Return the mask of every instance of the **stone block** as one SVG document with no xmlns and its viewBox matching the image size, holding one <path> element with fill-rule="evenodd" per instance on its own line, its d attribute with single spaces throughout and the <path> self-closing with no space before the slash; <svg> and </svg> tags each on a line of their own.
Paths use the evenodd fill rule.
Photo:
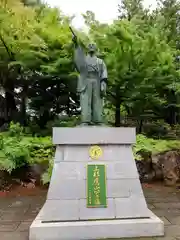
<svg viewBox="0 0 180 240">
<path fill-rule="evenodd" d="M 0 232 L 14 232 L 18 227 L 20 224 L 20 220 L 19 222 L 5 221 L 0 221 Z"/>
<path fill-rule="evenodd" d="M 131 195 L 134 196 L 139 196 L 143 198 L 144 198 L 144 194 L 141 186 L 139 178 L 134 178 L 136 179 L 126 179 L 126 184 L 127 186 L 130 190 Z"/>
<path fill-rule="evenodd" d="M 74 200 L 87 197 L 86 196 L 86 184 L 85 180 L 65 179 L 63 179 L 59 177 L 53 182 L 53 180 L 51 184 L 48 191 L 47 199 L 56 200 L 60 199 L 63 200 Z M 59 182 L 58 180 L 59 178 Z"/>
<path fill-rule="evenodd" d="M 52 181 L 58 180 L 56 181 L 60 182 L 58 181 L 71 180 L 81 180 L 85 179 L 86 171 L 86 167 L 85 163 L 81 162 L 61 162 L 59 163 L 55 163 L 53 169 L 54 171 L 52 177 Z"/>
<path fill-rule="evenodd" d="M 107 197 L 110 198 L 126 198 L 130 197 L 130 190 L 129 186 L 126 185 L 126 180 L 124 179 L 120 180 L 108 180 L 107 183 Z"/>
<path fill-rule="evenodd" d="M 149 209 L 148 209 L 144 198 L 131 196 L 130 198 L 116 198 L 115 200 L 116 214 L 116 218 L 122 218 L 120 219 L 129 218 L 144 218 L 149 217 Z"/>
<path fill-rule="evenodd" d="M 180 225 L 180 216 L 177 216 L 172 214 L 171 216 L 171 214 L 166 217 L 170 223 L 176 225 Z"/>
<path fill-rule="evenodd" d="M 139 178 L 139 176 L 136 168 L 135 163 L 132 157 L 131 158 L 127 158 L 127 162 L 126 160 L 119 159 L 118 161 L 108 162 L 106 163 L 107 167 L 107 179 L 124 179 Z"/>
<path fill-rule="evenodd" d="M 81 199 L 80 202 L 80 218 L 81 220 L 96 219 L 111 219 L 115 218 L 115 209 L 114 200 L 112 199 L 107 199 L 107 203 L 108 207 L 106 208 L 87 208 L 86 205 L 86 199 Z"/>
<path fill-rule="evenodd" d="M 56 149 L 55 155 L 54 162 L 60 162 L 64 160 L 63 155 L 63 146 L 57 146 Z"/>
<path fill-rule="evenodd" d="M 38 220 L 43 221 L 67 221 L 78 220 L 79 218 L 79 201 L 77 200 L 47 200 L 43 207 L 39 213 L 37 217 Z"/>
<path fill-rule="evenodd" d="M 135 130 L 135 128 L 116 128 L 100 127 L 94 126 L 96 127 L 84 127 L 66 128 L 68 127 L 62 128 L 56 128 L 58 127 L 53 128 L 53 143 L 57 145 L 78 145 L 78 144 L 82 145 L 103 144 L 103 145 L 110 144 L 122 144 L 127 145 L 135 143 L 136 139 Z"/>
<path fill-rule="evenodd" d="M 133 165 L 136 163 L 132 163 L 133 161 L 133 155 L 131 149 L 131 147 L 129 146 L 121 145 L 123 146 L 115 145 L 102 145 L 101 147 L 103 151 L 102 157 L 101 155 L 98 160 L 98 161 L 102 162 L 103 161 L 110 161 L 110 162 L 114 161 L 118 162 L 123 161 L 125 161 L 130 164 L 131 162 Z M 90 158 L 89 153 L 90 146 L 82 145 L 74 146 L 76 145 L 69 146 L 69 145 L 63 147 L 63 151 L 64 161 L 77 162 L 96 162 Z"/>
<path fill-rule="evenodd" d="M 168 225 L 167 227 L 166 225 L 165 233 L 167 237 L 175 237 L 180 236 L 180 229 L 179 225 Z"/>
</svg>

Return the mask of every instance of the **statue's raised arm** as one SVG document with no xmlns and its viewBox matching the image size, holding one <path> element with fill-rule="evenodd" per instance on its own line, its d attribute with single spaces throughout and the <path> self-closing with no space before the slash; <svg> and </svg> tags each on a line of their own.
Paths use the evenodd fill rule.
<svg viewBox="0 0 180 240">
<path fill-rule="evenodd" d="M 74 61 L 77 69 L 79 73 L 81 73 L 85 71 L 86 69 L 86 64 L 85 60 L 86 54 L 85 56 L 84 50 L 79 41 L 77 37 L 72 28 L 73 27 L 69 27 L 72 33 L 72 40 L 74 44 L 75 49 L 74 50 Z"/>
</svg>

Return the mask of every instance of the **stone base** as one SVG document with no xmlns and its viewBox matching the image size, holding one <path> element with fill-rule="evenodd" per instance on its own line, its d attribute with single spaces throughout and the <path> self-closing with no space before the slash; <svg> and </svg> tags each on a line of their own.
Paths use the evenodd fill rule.
<svg viewBox="0 0 180 240">
<path fill-rule="evenodd" d="M 113 239 L 140 237 L 164 236 L 164 223 L 149 210 L 142 190 L 135 162 L 133 156 L 132 145 L 135 141 L 135 129 L 129 128 L 85 127 L 81 128 L 55 128 L 53 131 L 53 142 L 56 146 L 56 150 L 52 175 L 47 197 L 46 202 L 33 223 L 30 228 L 30 240 L 68 240 Z M 87 185 L 87 166 L 93 164 L 102 164 L 106 166 L 107 208 L 87 208 Z M 93 160 L 89 154 L 90 146 L 97 145 L 101 147 L 102 151 L 102 155 L 97 160 Z"/>
<path fill-rule="evenodd" d="M 87 221 L 82 221 L 60 222 L 50 222 L 44 223 L 37 217 L 32 224 L 30 228 L 30 235 L 29 239 L 32 240 L 72 240 L 109 239 L 113 239 L 141 237 L 147 237 L 164 236 L 164 223 L 150 211 L 149 212 L 150 219 L 129 219 L 109 220 Z"/>
</svg>

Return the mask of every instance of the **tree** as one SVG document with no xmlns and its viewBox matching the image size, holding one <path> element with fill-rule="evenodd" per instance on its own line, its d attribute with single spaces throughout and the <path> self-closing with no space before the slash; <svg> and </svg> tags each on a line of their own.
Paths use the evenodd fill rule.
<svg viewBox="0 0 180 240">
<path fill-rule="evenodd" d="M 124 19 L 124 18 L 129 20 L 130 21 L 133 17 L 138 16 L 138 17 L 143 15 L 144 13 L 143 4 L 143 0 L 122 0 L 120 4 L 118 5 L 119 19 Z"/>
<path fill-rule="evenodd" d="M 166 99 L 163 98 L 160 89 L 165 87 L 170 84 L 175 73 L 174 65 L 173 52 L 166 42 L 162 40 L 161 29 L 155 25 L 150 25 L 143 19 L 132 18 L 131 20 L 121 19 L 116 21 L 110 26 L 103 25 L 94 20 L 89 22 L 91 37 L 95 39 L 101 51 L 105 57 L 105 60 L 108 66 L 109 78 L 109 84 L 108 99 L 112 105 L 111 106 L 115 112 L 115 126 L 121 126 L 121 111 L 122 107 L 125 107 L 127 113 L 132 116 L 132 115 L 140 122 L 144 118 L 145 114 L 151 110 L 158 115 L 157 105 L 159 107 L 166 103 Z"/>
<path fill-rule="evenodd" d="M 158 0 L 159 4 L 157 16 L 161 15 L 162 16 L 161 20 L 163 32 L 165 37 L 166 37 L 166 41 L 168 44 L 172 49 L 174 53 L 174 62 L 176 70 L 177 70 L 172 81 L 172 82 L 168 87 L 168 92 L 166 88 L 166 96 L 168 100 L 168 108 L 166 108 L 167 118 L 168 123 L 172 124 L 176 124 L 177 120 L 179 123 L 180 119 L 179 100 L 179 78 L 178 69 L 179 69 L 178 65 L 179 47 L 179 37 L 180 15 L 180 2 L 177 0 Z"/>
<path fill-rule="evenodd" d="M 32 11 L 30 9 L 24 8 L 20 1 L 11 1 L 9 0 L 5 2 L 3 1 L 0 2 L 0 26 L 1 30 L 0 35 L 0 46 L 1 54 L 0 52 L 1 57 L 0 61 L 1 75 L 1 85 L 5 91 L 6 105 L 6 117 L 8 121 L 14 118 L 17 112 L 15 97 L 16 93 L 15 92 L 15 84 L 14 80 L 18 75 L 22 65 L 21 56 L 24 56 L 24 52 L 29 48 L 29 42 L 33 39 L 32 43 L 36 42 L 37 44 L 41 43 L 34 38 L 35 35 L 30 24 L 29 23 L 33 24 L 34 20 L 33 21 L 34 16 Z"/>
<path fill-rule="evenodd" d="M 179 39 L 179 35 L 178 31 L 180 24 L 180 2 L 177 0 L 160 0 L 158 1 L 159 5 L 159 12 L 164 18 L 164 29 L 166 32 L 167 37 L 168 35 L 168 42 L 172 44 L 176 44 L 176 43 Z M 173 39 L 173 43 L 172 41 Z"/>
<path fill-rule="evenodd" d="M 69 98 L 73 96 L 74 98 L 74 77 L 70 75 L 74 71 L 72 60 L 71 34 L 69 30 L 68 25 L 71 19 L 65 16 L 56 8 L 50 8 L 45 5 L 41 5 L 39 1 L 32 5 L 27 2 L 23 2 L 19 1 L 13 2 L 9 0 L 5 5 L 2 1 L 0 16 L 3 20 L 1 23 L 1 33 L 0 37 L 1 43 L 0 53 L 1 59 L 1 85 L 5 92 L 7 105 L 7 111 L 9 114 L 7 121 L 16 120 L 20 119 L 22 123 L 26 123 L 26 110 L 28 99 L 29 97 L 33 107 L 32 101 L 35 101 L 34 95 L 38 95 L 42 106 L 38 105 L 41 110 L 36 107 L 37 115 L 40 111 L 43 121 L 45 125 L 49 118 L 47 115 L 49 104 L 47 103 L 45 108 L 43 108 L 44 102 L 43 98 L 47 99 L 47 101 L 59 102 L 60 94 L 63 92 L 60 86 L 64 85 L 64 93 L 67 105 L 69 106 Z M 56 88 L 61 90 L 52 93 L 48 89 L 53 88 L 56 84 Z M 14 112 L 19 115 L 17 105 L 20 105 L 20 114 L 18 118 L 15 118 Z M 58 115 L 61 108 L 56 108 Z M 42 79 L 47 82 L 43 85 Z M 14 89 L 19 89 L 17 94 Z M 44 116 L 42 113 L 42 109 L 44 109 Z M 40 94 L 38 86 L 41 88 Z M 32 90 L 34 90 L 34 94 L 32 94 Z M 43 97 L 48 94 L 50 96 Z M 52 101 L 52 95 L 54 94 Z"/>
</svg>

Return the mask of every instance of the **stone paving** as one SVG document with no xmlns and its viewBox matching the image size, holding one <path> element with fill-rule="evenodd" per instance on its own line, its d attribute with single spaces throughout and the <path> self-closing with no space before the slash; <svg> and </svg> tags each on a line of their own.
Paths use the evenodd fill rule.
<svg viewBox="0 0 180 240">
<path fill-rule="evenodd" d="M 18 193 L 14 196 L 0 197 L 0 240 L 28 240 L 28 230 L 31 223 L 34 219 L 38 213 L 44 202 L 46 197 L 46 190 L 40 190 L 35 193 L 28 196 L 27 195 L 23 196 Z M 143 187 L 145 196 L 150 209 L 165 222 L 165 237 L 159 238 L 153 238 L 155 240 L 180 240 L 180 191 L 170 188 L 165 187 L 160 185 L 148 185 Z M 141 238 L 143 240 L 152 238 Z"/>
</svg>

